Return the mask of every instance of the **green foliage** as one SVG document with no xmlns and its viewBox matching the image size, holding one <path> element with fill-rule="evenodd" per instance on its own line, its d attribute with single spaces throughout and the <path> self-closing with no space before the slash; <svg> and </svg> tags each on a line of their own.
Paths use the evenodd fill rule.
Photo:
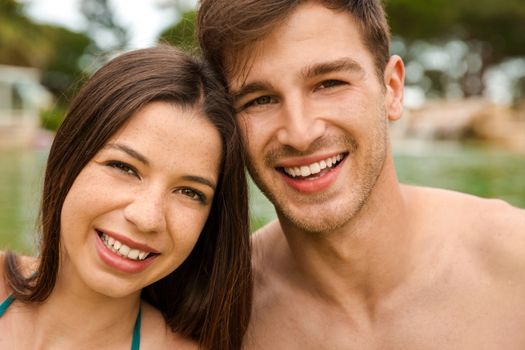
<svg viewBox="0 0 525 350">
<path fill-rule="evenodd" d="M 47 39 L 54 43 L 52 52 L 48 55 L 46 64 L 43 68 L 42 77 L 42 83 L 56 95 L 62 103 L 69 100 L 73 93 L 76 82 L 83 78 L 83 73 L 79 65 L 79 61 L 93 42 L 85 34 L 70 31 L 62 27 L 52 26 L 42 26 L 42 31 Z"/>
<path fill-rule="evenodd" d="M 505 57 L 516 55 L 525 55 L 525 7 L 522 0 L 479 0 L 475 2 L 468 0 L 457 0 L 453 1 L 445 0 L 386 0 L 385 3 L 391 27 L 394 34 L 402 37 L 409 42 L 416 40 L 425 40 L 436 41 L 457 38 L 470 41 L 475 40 L 488 43 L 492 49 L 484 59 L 489 62 L 499 61 Z"/>
<path fill-rule="evenodd" d="M 388 0 L 385 3 L 390 25 L 393 33 L 402 37 L 408 40 L 432 39 L 441 36 L 448 36 L 452 27 L 458 22 L 459 14 L 456 8 L 447 0 Z"/>
<path fill-rule="evenodd" d="M 475 7 L 465 1 L 465 0 L 460 1 L 461 9 L 461 22 L 467 39 L 475 39 L 487 42 L 491 45 L 492 49 L 491 55 L 496 62 L 508 56 L 525 55 L 525 8 L 523 0 L 512 0 L 496 1 L 478 0 Z"/>
<path fill-rule="evenodd" d="M 174 25 L 168 28 L 161 33 L 159 38 L 159 42 L 166 43 L 176 46 L 184 50 L 189 52 L 193 52 L 197 50 L 198 44 L 194 33 L 195 31 L 195 27 L 196 11 L 186 11 L 182 16 L 181 20 Z"/>
<path fill-rule="evenodd" d="M 23 12 L 23 4 L 12 0 L 1 0 L 0 5 L 0 64 L 35 67 L 40 69 L 42 73 L 42 83 L 57 96 L 60 104 L 70 99 L 67 92 L 74 83 L 81 76 L 82 72 L 78 64 L 79 60 L 85 53 L 88 47 L 92 46 L 92 41 L 86 34 L 74 32 L 58 26 L 35 24 Z"/>
<path fill-rule="evenodd" d="M 432 72 L 424 71 L 425 78 L 432 83 L 431 91 L 425 90 L 429 96 L 433 92 L 440 96 L 444 95 L 447 87 L 455 84 L 461 88 L 462 95 L 467 97 L 481 94 L 484 89 L 484 75 L 488 68 L 503 62 L 510 57 L 525 56 L 525 7 L 522 0 L 479 0 L 475 2 L 468 0 L 456 0 L 452 1 L 444 0 L 384 0 L 393 35 L 405 43 L 408 49 L 401 54 L 407 62 L 418 60 L 421 56 L 421 41 L 432 44 L 443 49 L 452 42 L 459 40 L 469 48 L 467 52 L 456 51 L 455 55 L 462 55 L 461 61 L 455 63 L 455 67 L 467 66 L 468 70 L 458 75 L 451 69 L 447 72 L 441 70 Z M 474 63 L 469 57 L 479 61 L 480 65 Z M 512 95 L 519 94 L 519 91 L 511 91 Z"/>
<path fill-rule="evenodd" d="M 40 114 L 40 118 L 41 122 L 40 125 L 45 129 L 53 131 L 56 131 L 62 122 L 65 116 L 66 112 L 66 107 L 58 104 L 53 106 L 48 109 L 42 110 Z"/>
<path fill-rule="evenodd" d="M 42 34 L 38 25 L 31 22 L 23 13 L 23 5 L 13 0 L 2 0 L 0 3 L 0 64 L 23 66 L 41 67 L 45 64 L 47 55 L 51 50 L 51 44 Z"/>
</svg>

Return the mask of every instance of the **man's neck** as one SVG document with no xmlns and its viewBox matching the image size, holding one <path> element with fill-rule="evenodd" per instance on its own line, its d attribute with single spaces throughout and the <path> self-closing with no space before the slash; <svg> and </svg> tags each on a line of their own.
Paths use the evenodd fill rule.
<svg viewBox="0 0 525 350">
<path fill-rule="evenodd" d="M 363 300 L 370 307 L 380 299 L 388 295 L 408 277 L 413 269 L 413 245 L 416 231 L 411 225 L 411 216 L 408 202 L 396 177 L 392 162 L 388 162 L 364 206 L 345 226 L 336 231 L 322 234 L 303 232 L 281 219 L 281 227 L 288 243 L 290 263 L 296 271 L 299 283 L 306 284 L 330 302 L 344 305 L 349 298 Z"/>
</svg>

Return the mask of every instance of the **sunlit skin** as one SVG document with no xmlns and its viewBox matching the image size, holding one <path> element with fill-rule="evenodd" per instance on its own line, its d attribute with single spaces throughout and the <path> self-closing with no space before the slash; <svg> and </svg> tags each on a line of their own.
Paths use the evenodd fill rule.
<svg viewBox="0 0 525 350">
<path fill-rule="evenodd" d="M 400 185 L 397 180 L 388 134 L 388 123 L 400 118 L 402 111 L 404 68 L 400 58 L 392 55 L 381 77 L 377 75 L 372 55 L 363 44 L 356 24 L 348 13 L 330 10 L 315 2 L 300 4 L 284 23 L 255 45 L 241 52 L 241 67 L 248 67 L 227 77 L 249 156 L 249 169 L 255 181 L 275 205 L 279 217 L 254 235 L 255 298 L 252 317 L 245 347 L 249 349 L 414 349 L 525 349 L 525 310 L 525 290 L 525 213 L 500 201 L 486 200 L 453 192 Z M 334 158 L 336 165 L 326 166 L 321 161 Z M 320 172 L 315 162 L 325 167 Z"/>
<path fill-rule="evenodd" d="M 221 153 L 220 136 L 210 122 L 193 110 L 185 111 L 174 105 L 155 103 L 142 110 L 120 131 L 107 144 L 87 165 L 78 176 L 66 198 L 62 212 L 62 234 L 64 267 L 71 265 L 74 269 L 70 273 L 80 276 L 91 289 L 115 297 L 123 296 L 139 292 L 141 288 L 167 275 L 183 262 L 194 246 L 209 213 L 218 176 Z M 134 273 L 128 273 L 112 266 L 99 257 L 97 241 L 102 232 L 150 247 L 155 256 L 144 260 L 153 260 L 146 268 Z M 70 281 L 72 277 L 64 270 L 63 277 Z"/>
<path fill-rule="evenodd" d="M 250 158 L 250 171 L 257 184 L 275 205 L 283 224 L 289 222 L 305 231 L 326 232 L 344 227 L 365 204 L 381 173 L 395 178 L 390 156 L 387 132 L 388 121 L 399 118 L 401 111 L 403 65 L 399 58 L 394 57 L 389 64 L 384 82 L 379 80 L 376 74 L 372 55 L 364 48 L 358 32 L 346 16 L 341 16 L 326 29 L 324 24 L 309 21 L 309 26 L 297 27 L 294 20 L 255 47 L 255 61 L 251 62 L 249 74 L 233 77 L 231 84 L 240 123 L 244 130 Z M 338 155 L 344 157 L 338 165 L 306 180 L 287 176 L 283 170 L 284 166 L 298 168 Z M 310 19 L 300 17 L 297 22 Z"/>
<path fill-rule="evenodd" d="M 13 336 L 9 338 L 18 341 L 16 349 L 35 348 L 107 348 L 116 349 L 115 344 L 122 344 L 121 349 L 130 349 L 131 331 L 138 311 L 141 289 L 169 274 L 183 262 L 192 250 L 206 221 L 212 202 L 219 175 L 222 147 L 219 132 L 196 108 L 182 108 L 173 104 L 154 102 L 139 110 L 84 167 L 75 180 L 64 202 L 61 219 L 61 262 L 56 285 L 49 299 L 41 305 L 13 304 L 13 308 L 34 308 L 34 314 L 10 312 L 9 317 L 1 318 L 0 323 L 27 324 L 31 337 Z M 190 348 L 197 347 L 167 330 L 161 315 L 149 305 L 143 303 L 143 323 L 141 348 L 163 348 L 167 346 Z M 103 234 L 149 254 L 144 260 L 123 257 L 104 244 Z M 90 340 L 82 339 L 82 333 L 76 334 L 70 329 L 78 329 L 91 336 Z M 67 338 L 62 334 L 55 334 L 53 330 L 68 330 Z M 99 331 L 101 337 L 92 337 Z"/>
</svg>

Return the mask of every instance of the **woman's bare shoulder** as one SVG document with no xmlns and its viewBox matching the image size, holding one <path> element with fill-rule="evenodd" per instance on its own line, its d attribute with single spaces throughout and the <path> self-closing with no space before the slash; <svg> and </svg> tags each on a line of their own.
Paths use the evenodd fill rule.
<svg viewBox="0 0 525 350">
<path fill-rule="evenodd" d="M 198 343 L 190 339 L 188 339 L 184 337 L 177 333 L 169 331 L 170 334 L 168 335 L 166 345 L 164 348 L 168 349 L 171 348 L 185 350 L 198 350 L 199 348 Z"/>
<path fill-rule="evenodd" d="M 19 268 L 24 276 L 28 276 L 32 274 L 36 270 L 38 263 L 37 258 L 29 256 L 16 255 L 18 265 L 19 263 Z M 6 251 L 0 251 L 0 299 L 4 299 L 6 297 L 11 293 L 11 289 L 8 284 L 6 278 L 5 274 L 6 258 Z"/>
<path fill-rule="evenodd" d="M 142 313 L 141 348 L 148 349 L 167 349 L 198 350 L 198 344 L 191 340 L 183 337 L 179 334 L 171 331 L 160 312 L 152 306 L 145 302 L 143 302 Z"/>
<path fill-rule="evenodd" d="M 0 300 L 1 300 L 5 299 L 10 292 L 8 287 L 7 286 L 4 270 L 5 266 L 5 253 L 4 251 L 0 251 Z"/>
</svg>

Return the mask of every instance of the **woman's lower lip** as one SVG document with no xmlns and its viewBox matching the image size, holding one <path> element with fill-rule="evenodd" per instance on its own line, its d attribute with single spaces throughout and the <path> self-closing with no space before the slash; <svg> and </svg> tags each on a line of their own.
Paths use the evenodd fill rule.
<svg viewBox="0 0 525 350">
<path fill-rule="evenodd" d="M 97 252 L 102 261 L 107 265 L 121 272 L 128 273 L 137 273 L 142 271 L 150 265 L 156 258 L 156 256 L 152 256 L 144 260 L 132 260 L 121 256 L 117 254 L 108 248 L 102 241 L 102 240 L 96 232 L 95 243 Z"/>
<path fill-rule="evenodd" d="M 282 175 L 287 184 L 294 189 L 299 192 L 307 194 L 311 194 L 323 191 L 332 185 L 336 180 L 342 166 L 346 159 L 345 159 L 335 167 L 328 172 L 323 175 L 316 178 L 294 178 L 289 176 L 283 173 Z"/>
</svg>

